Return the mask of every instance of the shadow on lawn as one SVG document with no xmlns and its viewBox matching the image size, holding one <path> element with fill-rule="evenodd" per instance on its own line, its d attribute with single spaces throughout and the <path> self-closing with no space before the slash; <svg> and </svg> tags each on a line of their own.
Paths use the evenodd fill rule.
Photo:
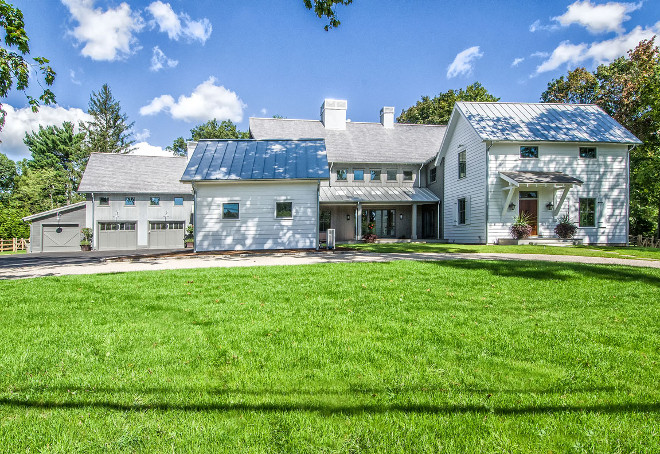
<svg viewBox="0 0 660 454">
<path fill-rule="evenodd" d="M 464 270 L 485 270 L 496 276 L 540 280 L 574 280 L 588 277 L 597 279 L 629 282 L 634 281 L 641 282 L 658 287 L 660 286 L 660 276 L 650 274 L 647 269 L 634 269 L 623 267 L 613 267 L 606 265 L 600 265 L 565 263 L 555 263 L 535 261 L 494 261 L 449 260 L 433 262 L 442 267 L 449 267 Z"/>
</svg>

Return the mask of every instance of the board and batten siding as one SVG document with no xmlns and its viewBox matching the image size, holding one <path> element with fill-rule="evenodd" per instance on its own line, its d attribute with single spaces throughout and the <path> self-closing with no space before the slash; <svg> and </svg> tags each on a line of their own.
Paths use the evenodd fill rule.
<svg viewBox="0 0 660 454">
<path fill-rule="evenodd" d="M 577 224 L 579 219 L 579 198 L 593 198 L 597 200 L 596 227 L 579 227 L 575 236 L 590 244 L 627 244 L 628 202 L 628 152 L 626 144 L 560 143 L 510 143 L 492 144 L 489 154 L 489 210 L 488 239 L 491 244 L 502 238 L 510 238 L 509 229 L 514 218 L 518 213 L 518 190 L 513 195 L 512 201 L 516 206 L 513 211 L 508 211 L 502 218 L 502 211 L 507 195 L 502 189 L 509 185 L 498 176 L 500 171 L 538 171 L 563 172 L 584 182 L 583 186 L 575 186 L 569 191 L 568 196 L 557 216 L 553 218 L 553 212 L 546 208 L 546 203 L 551 202 L 556 206 L 561 196 L 561 190 L 555 192 L 552 188 L 543 188 L 525 187 L 521 190 L 538 190 L 538 233 L 540 237 L 555 237 L 554 229 L 560 217 L 566 214 Z M 520 148 L 524 145 L 533 145 L 538 146 L 539 157 L 534 159 L 520 158 Z M 597 147 L 597 159 L 579 158 L 579 146 Z"/>
<path fill-rule="evenodd" d="M 318 181 L 256 182 L 243 182 L 233 181 L 229 183 L 196 183 L 194 187 L 196 192 L 195 221 L 195 246 L 197 251 L 230 250 L 297 249 L 317 248 L 318 222 Z M 275 217 L 275 204 L 279 201 L 292 201 L 293 219 L 279 219 Z M 222 203 L 239 203 L 239 220 L 222 219 Z"/>
<path fill-rule="evenodd" d="M 444 168 L 443 229 L 444 238 L 451 242 L 477 244 L 486 242 L 486 144 L 482 141 L 462 115 L 458 116 L 457 122 L 446 151 Z M 467 204 L 466 213 L 467 221 L 465 225 L 458 224 L 457 210 L 459 198 L 467 198 Z M 467 169 L 465 178 L 458 179 L 458 152 L 466 150 Z"/>
<path fill-rule="evenodd" d="M 57 213 L 54 213 L 42 218 L 31 221 L 30 228 L 30 252 L 42 252 L 43 230 L 43 226 L 77 226 L 79 230 L 85 226 L 85 222 L 86 210 L 84 205 L 79 208 L 67 211 L 64 206 L 59 219 L 57 217 Z"/>
<path fill-rule="evenodd" d="M 366 163 L 355 163 L 333 162 L 330 174 L 330 180 L 320 183 L 325 186 L 337 186 L 396 187 L 420 187 L 420 169 L 421 165 L 409 164 Z M 381 170 L 381 181 L 370 181 L 370 171 L 373 170 Z M 387 181 L 387 170 L 396 170 L 398 179 Z M 337 180 L 337 171 L 342 169 L 347 171 L 347 180 Z M 354 180 L 354 170 L 364 170 L 364 180 Z M 404 171 L 410 171 L 412 174 L 412 180 L 404 180 Z"/>
</svg>

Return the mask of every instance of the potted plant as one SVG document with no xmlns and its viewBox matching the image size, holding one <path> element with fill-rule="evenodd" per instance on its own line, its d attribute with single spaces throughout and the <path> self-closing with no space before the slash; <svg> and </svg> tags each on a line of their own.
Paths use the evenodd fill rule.
<svg viewBox="0 0 660 454">
<path fill-rule="evenodd" d="M 190 223 L 186 229 L 186 233 L 184 237 L 184 241 L 186 249 L 187 248 L 193 248 L 194 244 L 194 226 Z"/>
<path fill-rule="evenodd" d="M 371 222 L 367 224 L 367 233 L 363 234 L 363 239 L 365 243 L 375 243 L 377 236 L 373 231 L 375 227 L 375 222 Z"/>
<path fill-rule="evenodd" d="M 529 223 L 530 217 L 527 213 L 523 212 L 516 217 L 513 224 L 510 229 L 510 232 L 513 238 L 518 240 L 526 238 L 530 236 L 532 231 L 532 227 Z"/>
<path fill-rule="evenodd" d="M 566 214 L 560 218 L 559 222 L 555 228 L 554 231 L 557 236 L 562 239 L 572 239 L 577 231 L 577 225 L 570 220 L 568 214 Z"/>
<path fill-rule="evenodd" d="M 82 228 L 81 231 L 82 239 L 81 237 L 80 243 L 81 251 L 91 251 L 92 247 L 93 230 L 90 228 Z"/>
</svg>

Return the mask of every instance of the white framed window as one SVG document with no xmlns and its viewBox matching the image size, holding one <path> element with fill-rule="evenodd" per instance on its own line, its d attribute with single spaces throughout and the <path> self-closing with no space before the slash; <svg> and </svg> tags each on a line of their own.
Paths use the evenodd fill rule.
<svg viewBox="0 0 660 454">
<path fill-rule="evenodd" d="M 521 146 L 520 149 L 520 158 L 527 159 L 531 159 L 538 158 L 539 156 L 538 150 L 538 146 Z"/>
<path fill-rule="evenodd" d="M 397 170 L 395 169 L 387 169 L 386 172 L 386 177 L 387 181 L 397 181 Z"/>
<path fill-rule="evenodd" d="M 158 196 L 151 196 L 150 199 L 150 206 L 159 206 L 160 204 L 160 197 Z"/>
<path fill-rule="evenodd" d="M 597 204 L 595 198 L 579 198 L 579 227 L 596 227 L 596 208 Z"/>
<path fill-rule="evenodd" d="M 240 219 L 240 211 L 239 213 L 240 208 L 238 202 L 231 202 L 227 203 L 222 203 L 222 220 L 236 220 Z"/>
<path fill-rule="evenodd" d="M 125 206 L 135 206 L 135 197 L 133 196 L 129 196 L 125 197 Z"/>
<path fill-rule="evenodd" d="M 436 182 L 437 178 L 437 167 L 434 167 L 429 170 L 429 181 L 432 183 Z"/>
<path fill-rule="evenodd" d="M 353 180 L 356 181 L 364 181 L 364 170 L 362 169 L 354 169 L 353 172 Z"/>
<path fill-rule="evenodd" d="M 373 182 L 380 182 L 381 180 L 381 176 L 382 170 L 380 169 L 371 169 L 370 172 L 370 180 Z"/>
<path fill-rule="evenodd" d="M 454 225 L 465 225 L 470 224 L 470 196 L 465 196 L 457 199 L 455 204 L 454 217 Z"/>
<path fill-rule="evenodd" d="M 279 219 L 293 219 L 293 203 L 290 201 L 277 201 L 275 204 L 275 217 Z"/>
<path fill-rule="evenodd" d="M 107 196 L 103 196 L 99 197 L 99 206 L 109 206 L 109 197 Z"/>
<path fill-rule="evenodd" d="M 174 205 L 177 206 L 182 206 L 183 204 L 183 197 L 174 197 Z"/>
<path fill-rule="evenodd" d="M 466 150 L 463 150 L 458 153 L 458 178 L 461 179 L 466 178 L 467 167 L 466 154 Z"/>
<path fill-rule="evenodd" d="M 403 173 L 403 180 L 406 181 L 412 181 L 413 179 L 413 172 L 410 170 L 404 170 Z"/>
<path fill-rule="evenodd" d="M 348 175 L 347 169 L 337 169 L 336 172 L 336 177 L 337 181 L 346 181 L 347 179 L 347 173 Z"/>
<path fill-rule="evenodd" d="M 584 159 L 596 159 L 597 157 L 597 148 L 595 147 L 579 147 L 579 158 Z"/>
</svg>

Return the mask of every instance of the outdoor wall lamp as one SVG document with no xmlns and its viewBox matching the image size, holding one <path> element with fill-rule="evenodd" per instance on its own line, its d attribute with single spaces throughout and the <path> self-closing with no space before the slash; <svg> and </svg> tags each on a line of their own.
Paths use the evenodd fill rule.
<svg viewBox="0 0 660 454">
<path fill-rule="evenodd" d="M 510 203 L 508 206 L 509 211 L 513 211 L 515 209 L 516 205 L 514 203 Z"/>
<path fill-rule="evenodd" d="M 548 202 L 546 205 L 546 209 L 550 211 L 553 210 L 554 206 L 555 205 L 551 202 Z"/>
<path fill-rule="evenodd" d="M 347 214 L 346 216 L 346 220 L 349 221 L 350 221 L 350 214 Z"/>
<path fill-rule="evenodd" d="M 403 215 L 404 214 L 400 213 L 400 220 L 403 220 Z"/>
</svg>

